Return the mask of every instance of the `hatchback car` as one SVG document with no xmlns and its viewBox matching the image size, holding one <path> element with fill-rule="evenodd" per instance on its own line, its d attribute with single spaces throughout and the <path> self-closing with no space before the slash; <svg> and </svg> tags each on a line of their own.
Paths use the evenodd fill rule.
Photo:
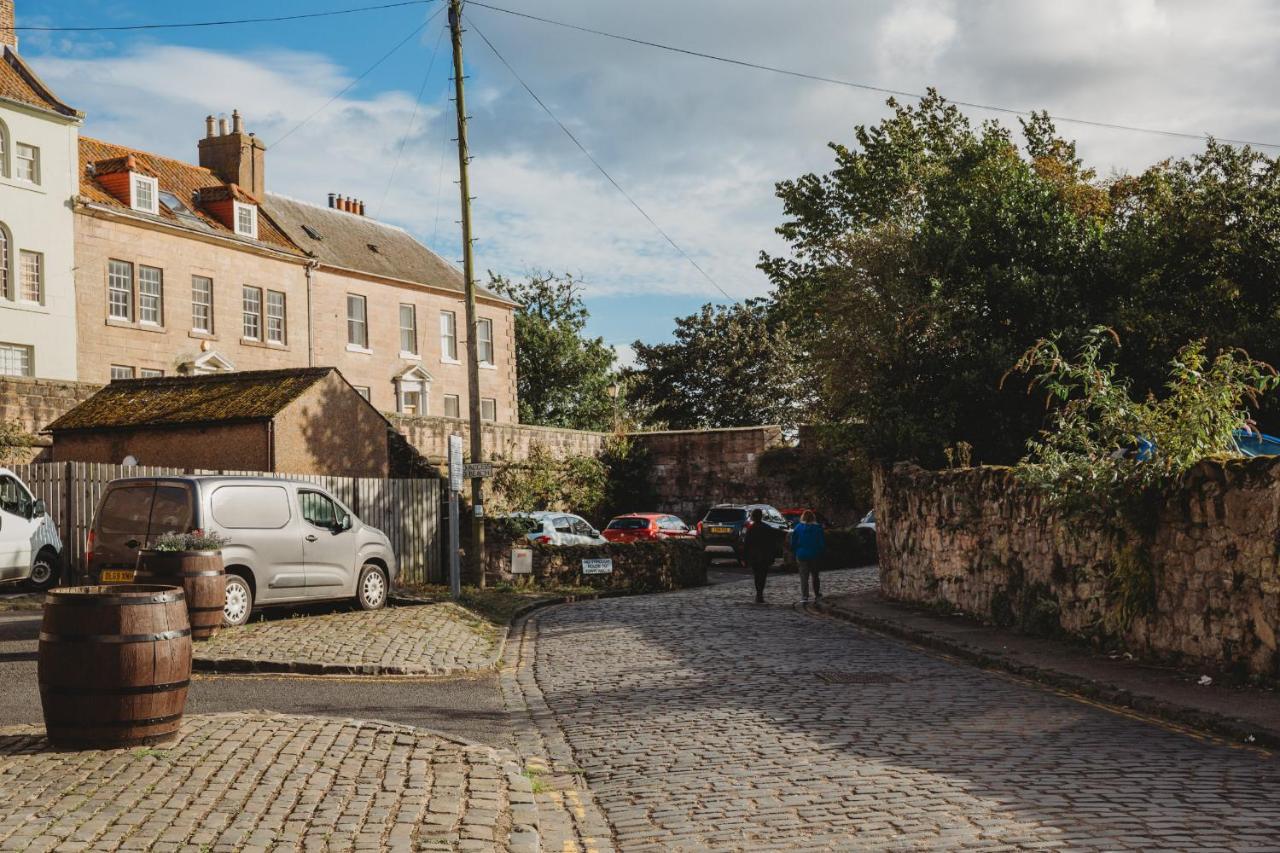
<svg viewBox="0 0 1280 853">
<path fill-rule="evenodd" d="M 676 516 L 657 513 L 633 513 L 614 518 L 601 533 L 610 542 L 622 543 L 640 541 L 652 541 L 672 539 L 695 539 L 697 533 Z"/>
<path fill-rule="evenodd" d="M 361 522 L 343 503 L 320 487 L 307 483 L 273 478 L 196 476 L 129 478 L 109 482 L 99 504 L 89 536 L 87 561 L 91 579 L 98 583 L 132 582 L 138 549 L 147 548 L 165 533 L 200 530 L 228 539 L 221 552 L 228 577 L 223 623 L 230 626 L 244 624 L 255 607 L 353 598 L 361 608 L 369 610 L 384 607 L 398 569 L 387 535 Z"/>
<path fill-rule="evenodd" d="M 720 555 L 731 555 L 741 563 L 743 559 L 742 546 L 752 512 L 758 508 L 763 514 L 763 522 L 783 532 L 789 531 L 790 526 L 778 509 L 766 504 L 721 504 L 711 508 L 697 526 L 698 535 L 703 546 L 704 553 L 710 558 Z"/>
<path fill-rule="evenodd" d="M 63 546 L 54 521 L 48 514 L 44 502 L 35 498 L 22 480 L 10 470 L 0 467 L 0 584 L 24 582 L 40 592 L 58 584 L 62 574 Z"/>
<path fill-rule="evenodd" d="M 524 520 L 528 529 L 526 537 L 529 541 L 540 544 L 557 545 L 595 545 L 606 544 L 607 540 L 590 524 L 579 516 L 569 513 L 546 511 L 536 511 L 525 513 L 511 513 L 507 517 L 514 520 Z"/>
</svg>

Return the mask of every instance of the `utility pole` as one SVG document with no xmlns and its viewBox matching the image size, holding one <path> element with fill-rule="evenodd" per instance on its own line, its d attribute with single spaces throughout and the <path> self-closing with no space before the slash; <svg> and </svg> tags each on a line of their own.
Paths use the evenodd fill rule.
<svg viewBox="0 0 1280 853">
<path fill-rule="evenodd" d="M 449 0 L 449 17 L 452 44 L 461 204 L 462 241 L 466 303 L 468 394 L 470 433 L 470 460 L 473 464 L 485 461 L 483 442 L 480 399 L 476 305 L 469 177 L 469 154 L 462 51 L 462 0 Z M 472 517 L 472 550 L 468 560 L 472 581 L 479 587 L 484 587 L 484 538 L 483 479 L 471 477 Z"/>
</svg>

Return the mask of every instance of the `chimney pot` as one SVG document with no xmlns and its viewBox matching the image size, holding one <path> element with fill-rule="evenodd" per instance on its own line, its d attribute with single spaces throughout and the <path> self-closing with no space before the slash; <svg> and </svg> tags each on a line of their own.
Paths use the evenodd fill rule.
<svg viewBox="0 0 1280 853">
<path fill-rule="evenodd" d="M 228 133 L 228 124 L 226 114 L 219 116 L 218 123 L 218 136 L 226 136 Z"/>
<path fill-rule="evenodd" d="M 213 138 L 215 134 L 215 117 L 211 114 L 206 116 L 206 138 Z"/>
<path fill-rule="evenodd" d="M 358 210 L 360 216 L 365 216 L 365 203 L 362 199 L 359 203 L 359 212 Z"/>
<path fill-rule="evenodd" d="M 344 210 L 349 213 L 353 211 L 354 204 L 354 200 L 348 196 L 344 203 Z"/>
<path fill-rule="evenodd" d="M 335 193 L 328 193 L 328 204 L 329 208 L 334 208 L 336 203 L 336 197 Z"/>
<path fill-rule="evenodd" d="M 233 110 L 232 117 L 232 132 L 240 135 L 243 131 L 243 125 L 242 118 L 238 111 L 239 110 Z"/>
</svg>

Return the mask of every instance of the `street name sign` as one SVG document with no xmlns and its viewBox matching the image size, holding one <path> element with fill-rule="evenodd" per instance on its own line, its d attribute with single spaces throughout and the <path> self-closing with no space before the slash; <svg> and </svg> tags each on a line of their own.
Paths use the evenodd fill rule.
<svg viewBox="0 0 1280 853">
<path fill-rule="evenodd" d="M 491 478 L 494 476 L 494 467 L 492 463 L 487 462 L 481 463 L 471 463 L 464 465 L 464 479 Z"/>
<path fill-rule="evenodd" d="M 448 445 L 449 486 L 451 491 L 457 492 L 461 490 L 464 477 L 463 452 L 463 438 L 459 435 L 450 435 Z"/>
</svg>

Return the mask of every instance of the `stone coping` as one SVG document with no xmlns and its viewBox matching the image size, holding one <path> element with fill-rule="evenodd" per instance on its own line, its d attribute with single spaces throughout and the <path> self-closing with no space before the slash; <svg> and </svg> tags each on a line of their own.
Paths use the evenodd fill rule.
<svg viewBox="0 0 1280 853">
<path fill-rule="evenodd" d="M 198 671 L 231 673 L 266 672 L 324 675 L 360 675 L 447 676 L 492 669 L 497 663 L 504 632 L 469 611 L 450 602 L 408 606 L 393 606 L 375 611 L 352 611 L 271 619 L 221 631 L 210 641 L 195 643 L 193 666 Z"/>
<path fill-rule="evenodd" d="M 0 782 L 7 794 L 0 803 L 0 849 L 44 850 L 240 851 L 245 850 L 505 850 L 528 853 L 541 849 L 532 784 L 511 753 L 428 730 L 375 721 L 245 712 L 189 716 L 175 742 L 143 748 L 67 751 L 51 749 L 38 726 L 0 729 Z"/>
</svg>

